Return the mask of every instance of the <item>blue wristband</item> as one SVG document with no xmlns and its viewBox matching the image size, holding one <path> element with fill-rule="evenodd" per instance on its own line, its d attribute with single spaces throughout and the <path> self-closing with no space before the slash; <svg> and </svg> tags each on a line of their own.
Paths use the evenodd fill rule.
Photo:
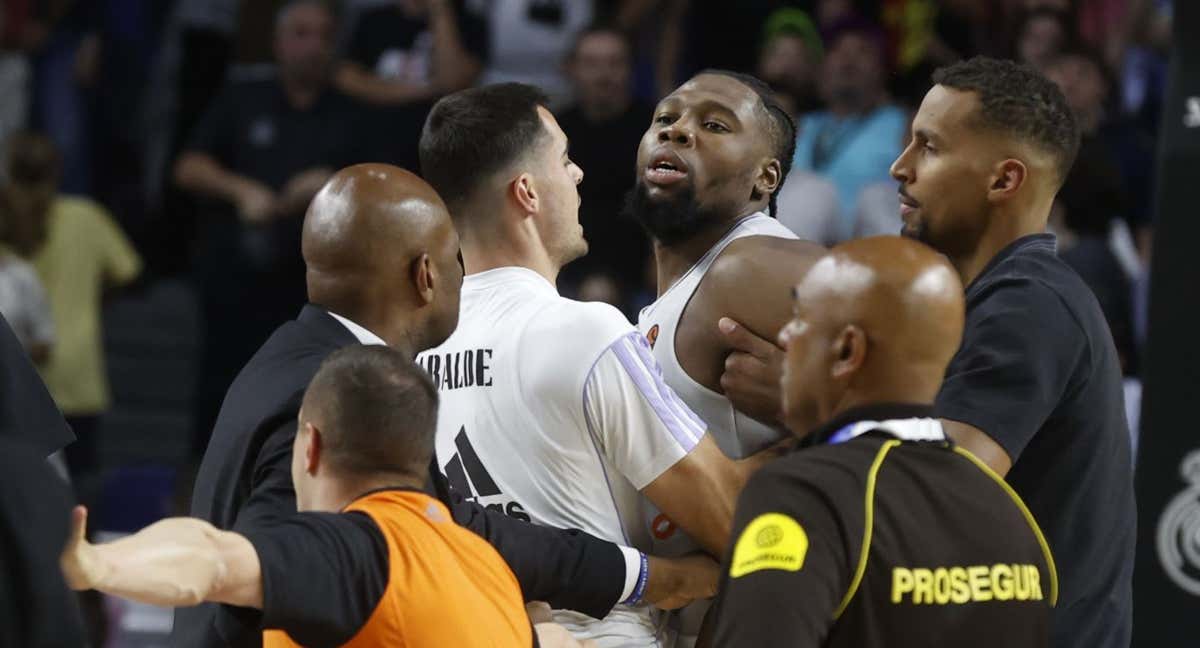
<svg viewBox="0 0 1200 648">
<path fill-rule="evenodd" d="M 629 606 L 637 605 L 641 602 L 648 580 L 648 559 L 645 553 L 639 552 L 640 558 L 640 570 L 637 582 L 633 592 L 622 604 Z"/>
</svg>

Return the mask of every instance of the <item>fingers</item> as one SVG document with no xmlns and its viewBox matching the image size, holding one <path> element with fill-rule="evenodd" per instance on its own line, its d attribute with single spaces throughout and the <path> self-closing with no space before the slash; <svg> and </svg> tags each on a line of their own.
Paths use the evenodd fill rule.
<svg viewBox="0 0 1200 648">
<path fill-rule="evenodd" d="M 540 601 L 533 601 L 526 604 L 526 610 L 532 624 L 536 625 L 542 623 L 549 623 L 553 621 L 552 612 L 551 608 L 547 603 Z"/>
<path fill-rule="evenodd" d="M 79 543 L 84 542 L 86 538 L 87 520 L 88 512 L 85 506 L 80 505 L 75 507 L 72 511 L 72 531 L 70 537 L 71 543 Z"/>
<path fill-rule="evenodd" d="M 738 322 L 728 317 L 721 317 L 718 322 L 718 327 L 727 343 L 736 351 L 742 351 L 760 359 L 766 360 L 779 351 L 773 343 L 757 335 Z"/>
</svg>

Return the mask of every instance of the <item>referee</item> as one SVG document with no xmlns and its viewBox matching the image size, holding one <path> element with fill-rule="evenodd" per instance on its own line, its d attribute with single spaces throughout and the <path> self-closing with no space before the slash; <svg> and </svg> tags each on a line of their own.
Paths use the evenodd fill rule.
<svg viewBox="0 0 1200 648">
<path fill-rule="evenodd" d="M 713 615 L 716 646 L 938 647 L 1045 646 L 1058 586 L 1053 560 L 1039 528 L 1018 496 L 977 458 L 948 441 L 930 406 L 963 333 L 964 307 L 962 286 L 953 268 L 928 247 L 899 237 L 858 240 L 836 247 L 812 268 L 795 292 L 794 316 L 779 338 L 787 353 L 782 382 L 786 424 L 810 446 L 771 464 L 752 477 L 738 504 L 732 546 Z"/>
<path fill-rule="evenodd" d="M 527 648 L 536 644 L 517 581 L 498 553 L 483 539 L 456 524 L 444 504 L 421 491 L 432 450 L 438 393 L 423 371 L 401 353 L 387 347 L 355 345 L 335 352 L 324 361 L 304 396 L 291 462 L 299 509 L 304 512 L 240 533 L 220 530 L 195 518 L 171 518 L 108 545 L 92 545 L 83 539 L 84 513 L 76 513 L 74 537 L 61 558 L 64 574 L 72 588 L 97 590 L 151 604 L 178 606 L 210 601 L 263 610 L 264 646 L 371 646 Z M 559 641 L 542 645 L 578 646 L 559 632 Z"/>
</svg>

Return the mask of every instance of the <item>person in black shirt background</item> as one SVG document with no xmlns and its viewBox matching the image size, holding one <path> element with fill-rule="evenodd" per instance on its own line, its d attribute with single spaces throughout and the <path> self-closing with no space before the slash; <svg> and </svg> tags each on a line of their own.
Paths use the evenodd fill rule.
<svg viewBox="0 0 1200 648">
<path fill-rule="evenodd" d="M 1052 617 L 1052 647 L 1123 648 L 1129 644 L 1132 619 L 1132 577 L 1136 524 L 1130 440 L 1127 428 L 1120 362 L 1101 308 L 1084 281 L 1057 256 L 1055 236 L 1044 232 L 1052 204 L 1076 156 L 1080 135 L 1064 96 L 1054 84 L 1029 67 L 1009 61 L 978 57 L 940 69 L 912 123 L 912 140 L 893 165 L 905 235 L 923 241 L 949 258 L 966 287 L 966 323 L 962 346 L 950 364 L 934 409 L 953 441 L 975 454 L 1012 485 L 1044 529 L 1062 578 L 1062 598 Z M 749 362 L 727 363 L 722 383 L 735 406 L 759 406 L 765 386 L 778 376 L 781 350 L 739 326 L 728 340 Z"/>
<path fill-rule="evenodd" d="M 369 10 L 360 15 L 353 28 L 344 59 L 337 66 L 333 82 L 342 92 L 372 106 L 371 119 L 381 136 L 377 160 L 413 170 L 418 169 L 417 142 L 426 116 L 434 101 L 443 95 L 469 87 L 476 82 L 488 58 L 489 38 L 486 20 L 470 11 L 462 0 L 394 0 L 390 4 Z"/>
<path fill-rule="evenodd" d="M 202 448 L 226 387 L 241 366 L 278 323 L 294 315 L 305 302 L 303 264 L 299 254 L 301 218 L 309 200 L 336 169 L 369 157 L 362 134 L 363 107 L 329 86 L 333 62 L 334 17 L 323 2 L 300 0 L 285 5 L 277 15 L 274 50 L 279 73 L 267 79 L 231 82 L 208 108 L 175 166 L 175 181 L 180 187 L 212 201 L 204 206 L 196 271 L 204 316 L 202 364 L 196 413 L 197 446 Z"/>
<path fill-rule="evenodd" d="M 1007 479 L 1045 530 L 1062 575 L 1062 599 L 1053 616 L 1052 646 L 1123 647 L 1129 644 L 1132 616 L 1131 584 L 1136 525 L 1131 458 L 1118 356 L 1099 304 L 1084 282 L 1056 254 L 1055 237 L 1044 232 L 1054 198 L 1072 166 L 1080 140 L 1075 120 L 1059 88 L 1034 70 L 1009 61 L 976 58 L 940 70 L 913 121 L 911 142 L 891 170 L 898 182 L 904 234 L 927 243 L 948 257 L 967 287 L 967 315 L 963 346 L 951 362 L 934 408 L 950 436 Z"/>
<path fill-rule="evenodd" d="M 839 246 L 815 263 L 795 290 L 794 315 L 778 337 L 786 352 L 781 394 L 787 427 L 808 446 L 772 463 L 753 476 L 738 501 L 733 537 L 713 618 L 716 646 L 796 646 L 837 648 L 1038 647 L 1047 645 L 1050 609 L 1058 592 L 1053 560 L 1034 521 L 1006 484 L 968 453 L 949 442 L 931 405 L 962 335 L 964 313 L 962 285 L 946 259 L 921 244 L 893 236 L 857 240 Z"/>
<path fill-rule="evenodd" d="M 628 160 L 635 157 L 638 144 L 651 118 L 653 107 L 634 97 L 632 88 L 633 52 L 627 37 L 615 28 L 598 25 L 581 32 L 566 63 L 566 70 L 573 86 L 576 103 L 555 115 L 570 141 L 570 156 L 587 171 L 587 181 L 580 185 L 580 219 L 589 247 L 588 255 L 564 268 L 562 282 L 581 285 L 590 275 L 616 272 L 614 278 L 626 296 L 642 285 L 649 244 L 640 227 L 623 210 L 624 196 L 632 186 L 635 178 L 628 168 Z"/>
</svg>

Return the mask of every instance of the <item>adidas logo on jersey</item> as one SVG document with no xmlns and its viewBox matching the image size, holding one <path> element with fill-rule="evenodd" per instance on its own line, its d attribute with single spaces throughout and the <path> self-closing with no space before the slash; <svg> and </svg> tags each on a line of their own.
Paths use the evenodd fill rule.
<svg viewBox="0 0 1200 648">
<path fill-rule="evenodd" d="M 527 522 L 531 522 L 531 518 L 521 505 L 510 497 L 504 495 L 471 445 L 463 426 L 455 437 L 455 446 L 458 451 L 442 469 L 453 489 L 465 495 L 471 500 L 482 504 L 485 508 L 503 513 L 507 516 Z"/>
</svg>

